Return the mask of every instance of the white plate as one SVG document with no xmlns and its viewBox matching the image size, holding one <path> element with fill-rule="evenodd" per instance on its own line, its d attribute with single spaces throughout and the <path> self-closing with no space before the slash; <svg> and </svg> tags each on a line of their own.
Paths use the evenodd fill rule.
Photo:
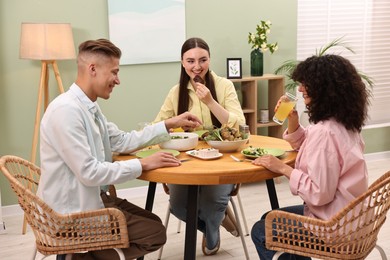
<svg viewBox="0 0 390 260">
<path fill-rule="evenodd" d="M 211 157 L 207 157 L 199 156 L 198 154 L 198 150 L 190 150 L 185 153 L 196 158 L 202 159 L 205 160 L 210 160 L 219 158 L 223 156 L 222 152 L 217 154 L 219 155 Z"/>
<path fill-rule="evenodd" d="M 145 158 L 157 152 L 168 152 L 173 154 L 171 155 L 177 156 L 181 153 L 180 152 L 176 150 L 170 149 L 147 149 L 145 150 L 137 151 L 136 156 L 140 158 Z"/>
</svg>

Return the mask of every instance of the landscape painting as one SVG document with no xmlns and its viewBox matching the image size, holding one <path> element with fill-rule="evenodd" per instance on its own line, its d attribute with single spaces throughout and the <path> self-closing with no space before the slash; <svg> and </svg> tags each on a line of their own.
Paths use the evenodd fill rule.
<svg viewBox="0 0 390 260">
<path fill-rule="evenodd" d="M 155 63 L 180 61 L 180 54 L 181 46 L 185 40 L 185 0 L 108 0 L 109 26 L 109 34 L 110 40 L 122 50 L 121 64 L 132 64 Z"/>
</svg>

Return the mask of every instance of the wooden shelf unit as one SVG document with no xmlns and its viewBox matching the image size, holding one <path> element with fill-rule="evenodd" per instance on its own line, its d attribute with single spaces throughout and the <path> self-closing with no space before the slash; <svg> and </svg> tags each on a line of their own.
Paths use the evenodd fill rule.
<svg viewBox="0 0 390 260">
<path fill-rule="evenodd" d="M 243 99 L 243 111 L 250 129 L 250 133 L 257 133 L 257 128 L 268 127 L 268 135 L 274 137 L 282 137 L 283 130 L 283 126 L 276 123 L 271 120 L 274 114 L 274 109 L 277 102 L 284 92 L 284 76 L 281 75 L 265 74 L 262 76 L 247 76 L 240 79 L 229 79 L 234 83 L 239 83 L 241 86 L 242 95 Z M 266 81 L 268 84 L 268 106 L 259 106 L 257 98 L 258 96 L 258 81 Z M 269 115 L 269 123 L 258 123 L 258 107 L 268 107 Z"/>
</svg>

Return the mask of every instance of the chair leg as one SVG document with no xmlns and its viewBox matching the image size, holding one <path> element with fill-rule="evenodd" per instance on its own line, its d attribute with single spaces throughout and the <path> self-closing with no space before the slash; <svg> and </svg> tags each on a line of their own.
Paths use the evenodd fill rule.
<svg viewBox="0 0 390 260">
<path fill-rule="evenodd" d="M 278 260 L 278 259 L 281 255 L 285 253 L 286 252 L 279 251 L 275 253 L 272 259 L 273 260 Z"/>
<path fill-rule="evenodd" d="M 114 248 L 114 250 L 118 253 L 120 260 L 125 260 L 125 256 L 122 249 L 118 248 Z"/>
<path fill-rule="evenodd" d="M 42 260 L 50 256 L 51 255 L 45 255 L 39 252 L 39 250 L 38 252 L 36 247 L 34 244 L 34 247 L 32 257 L 31 259 L 34 260 Z M 56 258 L 57 260 L 57 257 Z"/>
<path fill-rule="evenodd" d="M 31 254 L 31 258 L 30 258 L 31 260 L 35 260 L 37 256 L 37 254 L 40 258 L 37 259 L 44 259 L 42 258 L 43 254 L 42 257 L 38 252 L 35 244 L 34 243 L 33 253 Z"/>
<path fill-rule="evenodd" d="M 244 251 L 247 260 L 249 260 L 250 259 L 246 244 L 244 235 L 243 234 L 240 219 L 237 209 L 236 205 L 232 197 L 231 196 L 230 201 L 231 203 L 233 208 L 234 214 L 236 218 L 238 231 L 240 236 Z"/>
<path fill-rule="evenodd" d="M 385 251 L 384 252 L 383 248 L 376 244 L 375 247 L 380 253 L 382 258 L 382 260 L 387 260 L 387 257 Z"/>
<path fill-rule="evenodd" d="M 243 220 L 244 226 L 246 233 L 246 234 L 244 235 L 249 236 L 249 231 L 244 210 L 240 196 L 240 193 L 237 193 L 237 199 L 239 204 L 241 215 Z"/>
<path fill-rule="evenodd" d="M 168 226 L 170 215 L 170 206 L 168 202 L 168 206 L 166 214 L 165 219 L 164 225 L 167 230 Z M 160 260 L 162 255 L 163 249 L 163 245 L 159 250 L 158 258 L 156 259 Z"/>
<path fill-rule="evenodd" d="M 181 226 L 182 222 L 179 218 L 179 220 L 177 228 L 177 233 L 180 233 L 181 231 Z"/>
</svg>

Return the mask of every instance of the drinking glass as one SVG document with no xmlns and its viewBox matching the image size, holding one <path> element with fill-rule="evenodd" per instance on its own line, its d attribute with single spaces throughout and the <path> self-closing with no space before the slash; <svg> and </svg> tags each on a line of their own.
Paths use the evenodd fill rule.
<svg viewBox="0 0 390 260">
<path fill-rule="evenodd" d="M 292 109 L 293 109 L 297 102 L 297 98 L 293 95 L 287 92 L 286 92 L 274 116 L 273 117 L 273 121 L 281 125 L 283 124 L 285 120 L 288 116 Z"/>
</svg>

